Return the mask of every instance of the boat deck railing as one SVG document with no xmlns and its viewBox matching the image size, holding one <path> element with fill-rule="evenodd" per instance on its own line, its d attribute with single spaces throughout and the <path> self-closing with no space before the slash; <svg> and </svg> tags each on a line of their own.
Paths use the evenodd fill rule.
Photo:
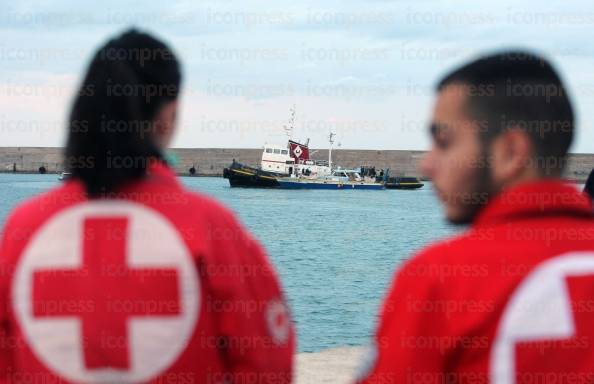
<svg viewBox="0 0 594 384">
<path fill-rule="evenodd" d="M 305 165 L 312 165 L 328 167 L 329 165 L 328 161 L 326 160 L 315 160 L 309 159 L 311 160 L 300 160 L 298 164 Z"/>
</svg>

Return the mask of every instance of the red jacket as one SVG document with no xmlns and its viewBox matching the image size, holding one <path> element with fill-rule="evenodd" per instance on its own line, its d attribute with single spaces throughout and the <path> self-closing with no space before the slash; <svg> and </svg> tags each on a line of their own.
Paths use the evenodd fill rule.
<svg viewBox="0 0 594 384">
<path fill-rule="evenodd" d="M 74 180 L 20 205 L 8 218 L 0 247 L 0 297 L 5 306 L 0 306 L 0 382 L 51 383 L 55 382 L 170 383 L 290 383 L 295 337 L 287 306 L 275 273 L 262 249 L 227 209 L 210 199 L 184 189 L 168 167 L 153 163 L 145 180 L 133 183 L 109 199 L 86 200 L 81 182 Z"/>
<path fill-rule="evenodd" d="M 590 201 L 571 186 L 553 180 L 522 185 L 505 192 L 489 203 L 466 233 L 423 250 L 400 268 L 384 304 L 376 337 L 360 382 L 367 383 L 584 383 L 594 381 L 594 223 Z"/>
</svg>

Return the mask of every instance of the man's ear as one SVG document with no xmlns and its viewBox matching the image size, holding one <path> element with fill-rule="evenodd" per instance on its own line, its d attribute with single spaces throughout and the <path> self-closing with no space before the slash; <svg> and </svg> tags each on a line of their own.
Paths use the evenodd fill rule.
<svg viewBox="0 0 594 384">
<path fill-rule="evenodd" d="M 168 102 L 162 106 L 157 113 L 154 120 L 154 131 L 153 133 L 155 142 L 160 148 L 164 149 L 169 146 L 175 130 L 177 114 L 178 104 L 177 99 L 172 101 Z"/>
<path fill-rule="evenodd" d="M 521 129 L 511 127 L 494 139 L 491 145 L 491 161 L 493 181 L 499 186 L 505 186 L 514 184 L 533 174 L 534 170 L 534 147 L 531 139 L 527 133 Z"/>
</svg>

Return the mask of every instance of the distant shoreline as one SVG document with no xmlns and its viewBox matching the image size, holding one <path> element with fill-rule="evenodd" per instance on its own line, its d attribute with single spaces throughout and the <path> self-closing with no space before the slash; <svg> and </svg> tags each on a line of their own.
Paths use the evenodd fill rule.
<svg viewBox="0 0 594 384">
<path fill-rule="evenodd" d="M 47 171 L 44 173 L 37 172 L 33 171 L 16 171 L 16 172 L 4 170 L 0 170 L 0 174 L 10 174 L 33 175 L 54 175 L 58 176 L 63 172 L 61 171 Z M 178 175 L 176 176 L 185 177 L 223 177 L 223 175 L 211 174 L 196 174 L 192 175 L 175 173 Z"/>
<path fill-rule="evenodd" d="M 198 174 L 190 175 L 186 173 L 175 173 L 179 177 L 204 178 L 208 177 L 221 178 L 224 176 L 221 174 Z M 0 170 L 0 174 L 11 174 L 34 175 L 42 175 L 38 172 L 26 171 L 19 171 L 15 172 L 4 170 Z M 575 179 L 563 178 L 567 182 L 577 184 L 584 184 L 586 180 L 587 174 L 585 178 L 579 179 Z M 62 172 L 52 171 L 48 171 L 44 174 L 49 175 L 54 175 L 59 176 Z M 419 180 L 425 182 L 430 182 L 428 178 L 419 177 Z"/>
<path fill-rule="evenodd" d="M 224 176 L 221 174 L 198 174 L 190 175 L 186 173 L 175 173 L 179 177 L 204 178 L 208 177 L 221 178 Z M 28 171 L 19 171 L 15 172 L 3 170 L 0 170 L 0 174 L 10 174 L 33 175 L 42 175 L 38 172 Z M 570 183 L 579 184 L 584 184 L 587 178 L 579 179 L 572 179 L 564 178 L 564 180 Z M 53 175 L 60 176 L 61 172 L 52 171 L 48 171 L 44 174 L 49 175 Z M 425 182 L 430 182 L 430 180 L 426 178 L 420 177 L 419 180 Z"/>
</svg>

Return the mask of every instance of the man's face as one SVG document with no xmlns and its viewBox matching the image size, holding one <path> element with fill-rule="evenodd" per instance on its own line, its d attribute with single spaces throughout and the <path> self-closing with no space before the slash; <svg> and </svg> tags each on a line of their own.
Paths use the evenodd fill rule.
<svg viewBox="0 0 594 384">
<path fill-rule="evenodd" d="M 451 85 L 441 90 L 434 108 L 431 126 L 432 144 L 430 151 L 426 154 L 421 163 L 421 170 L 424 175 L 432 180 L 434 188 L 438 197 L 444 205 L 446 218 L 451 222 L 460 224 L 470 222 L 485 203 L 489 195 L 490 187 L 489 173 L 485 160 L 485 156 L 479 137 L 479 129 L 484 128 L 482 123 L 471 118 L 466 111 L 465 104 L 468 92 L 465 85 Z"/>
</svg>

